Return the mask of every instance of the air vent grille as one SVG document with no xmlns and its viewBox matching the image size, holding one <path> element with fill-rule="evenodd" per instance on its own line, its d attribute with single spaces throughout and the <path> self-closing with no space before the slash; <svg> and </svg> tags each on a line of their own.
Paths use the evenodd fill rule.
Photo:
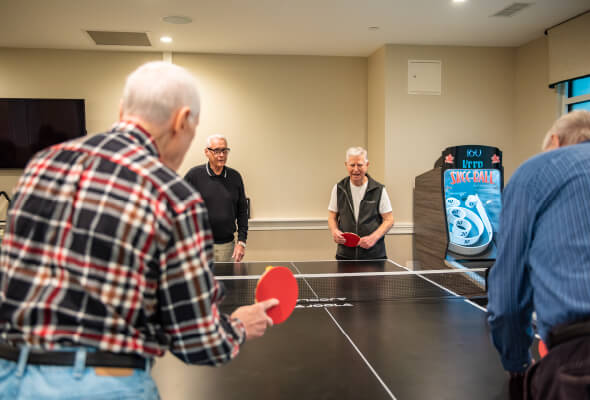
<svg viewBox="0 0 590 400">
<path fill-rule="evenodd" d="M 498 17 L 511 17 L 515 14 L 530 6 L 534 4 L 530 2 L 526 3 L 522 2 L 515 2 L 496 13 L 491 16 Z"/>
<path fill-rule="evenodd" d="M 87 31 L 87 32 L 94 42 L 98 45 L 134 46 L 151 46 L 148 36 L 145 32 L 123 32 L 101 31 Z"/>
</svg>

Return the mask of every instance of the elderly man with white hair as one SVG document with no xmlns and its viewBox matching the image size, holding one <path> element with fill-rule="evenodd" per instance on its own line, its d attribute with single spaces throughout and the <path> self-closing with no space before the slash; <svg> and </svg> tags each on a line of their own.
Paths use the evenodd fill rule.
<svg viewBox="0 0 590 400">
<path fill-rule="evenodd" d="M 494 344 L 500 354 L 504 369 L 510 373 L 510 386 L 513 399 L 590 399 L 590 206 L 590 111 L 574 111 L 559 118 L 548 132 L 543 143 L 544 152 L 529 159 L 516 170 L 503 193 L 503 208 L 501 214 L 497 258 L 488 276 L 488 319 Z M 540 361 L 533 363 L 529 349 L 534 339 L 532 312 L 536 313 L 536 330 L 549 349 L 549 353 Z"/>
<path fill-rule="evenodd" d="M 355 259 L 387 259 L 384 237 L 393 224 L 393 215 L 390 200 L 384 185 L 371 178 L 367 173 L 369 163 L 366 149 L 359 147 L 352 147 L 347 150 L 345 164 L 349 175 L 333 186 L 329 207 L 328 223 L 334 242 L 338 244 L 336 258 L 340 260 Z M 357 234 L 360 238 L 358 246 L 350 247 L 344 245 L 346 240 L 342 233 L 349 232 Z"/>
<path fill-rule="evenodd" d="M 63 398 L 100 399 L 128 398 L 159 399 L 158 391 L 150 374 L 153 359 L 169 351 L 186 363 L 217 365 L 233 360 L 245 340 L 261 336 L 272 322 L 264 310 L 277 304 L 277 299 L 239 308 L 229 317 L 218 310 L 224 292 L 212 273 L 212 237 L 202 197 L 176 173 L 194 136 L 199 121 L 200 101 L 195 79 L 183 68 L 165 62 L 153 62 L 141 66 L 128 77 L 120 107 L 120 120 L 110 131 L 53 146 L 38 153 L 29 163 L 16 189 L 0 253 L 0 399 L 59 399 Z"/>
<path fill-rule="evenodd" d="M 186 174 L 185 179 L 202 195 L 208 210 L 208 214 L 214 238 L 214 256 L 215 262 L 240 262 L 245 254 L 248 229 L 248 220 L 247 203 L 243 180 L 238 171 L 226 165 L 230 150 L 226 136 L 216 134 L 208 137 L 204 151 L 209 161 L 204 164 L 194 167 Z"/>
</svg>

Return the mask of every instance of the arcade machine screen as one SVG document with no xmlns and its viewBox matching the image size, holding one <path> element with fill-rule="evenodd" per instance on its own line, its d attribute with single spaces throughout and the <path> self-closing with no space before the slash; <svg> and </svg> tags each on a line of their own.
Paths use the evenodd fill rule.
<svg viewBox="0 0 590 400">
<path fill-rule="evenodd" d="M 446 157 L 446 167 L 443 173 L 444 206 L 446 213 L 448 244 L 445 262 L 454 267 L 490 267 L 496 259 L 496 245 L 495 236 L 498 231 L 501 203 L 502 180 L 501 153 L 498 149 L 484 146 L 459 146 L 453 148 L 455 156 Z M 447 162 L 453 157 L 453 163 Z"/>
</svg>

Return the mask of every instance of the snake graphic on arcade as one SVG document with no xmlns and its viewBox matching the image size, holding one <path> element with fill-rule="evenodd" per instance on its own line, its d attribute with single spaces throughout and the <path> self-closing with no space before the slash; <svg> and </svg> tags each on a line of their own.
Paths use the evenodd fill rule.
<svg viewBox="0 0 590 400">
<path fill-rule="evenodd" d="M 491 243 L 493 236 L 493 229 L 481 200 L 477 194 L 468 195 L 462 207 L 460 200 L 454 197 L 448 197 L 446 200 L 446 207 L 447 221 L 449 225 L 449 250 L 455 253 L 467 256 L 471 256 L 479 254 L 485 251 Z"/>
</svg>

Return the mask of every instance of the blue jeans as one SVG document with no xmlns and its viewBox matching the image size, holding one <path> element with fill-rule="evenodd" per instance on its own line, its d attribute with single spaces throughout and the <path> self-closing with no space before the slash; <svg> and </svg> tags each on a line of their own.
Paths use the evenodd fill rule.
<svg viewBox="0 0 590 400">
<path fill-rule="evenodd" d="M 18 363 L 0 358 L 0 400 L 68 400 L 79 399 L 90 400 L 119 399 L 124 400 L 128 399 L 159 400 L 158 390 L 150 374 L 150 366 L 148 361 L 145 370 L 135 368 L 130 376 L 108 376 L 96 375 L 94 367 L 86 367 L 85 362 L 86 348 L 77 348 L 75 366 L 52 366 L 27 364 L 26 360 L 29 352 L 29 347 L 22 347 Z"/>
</svg>

